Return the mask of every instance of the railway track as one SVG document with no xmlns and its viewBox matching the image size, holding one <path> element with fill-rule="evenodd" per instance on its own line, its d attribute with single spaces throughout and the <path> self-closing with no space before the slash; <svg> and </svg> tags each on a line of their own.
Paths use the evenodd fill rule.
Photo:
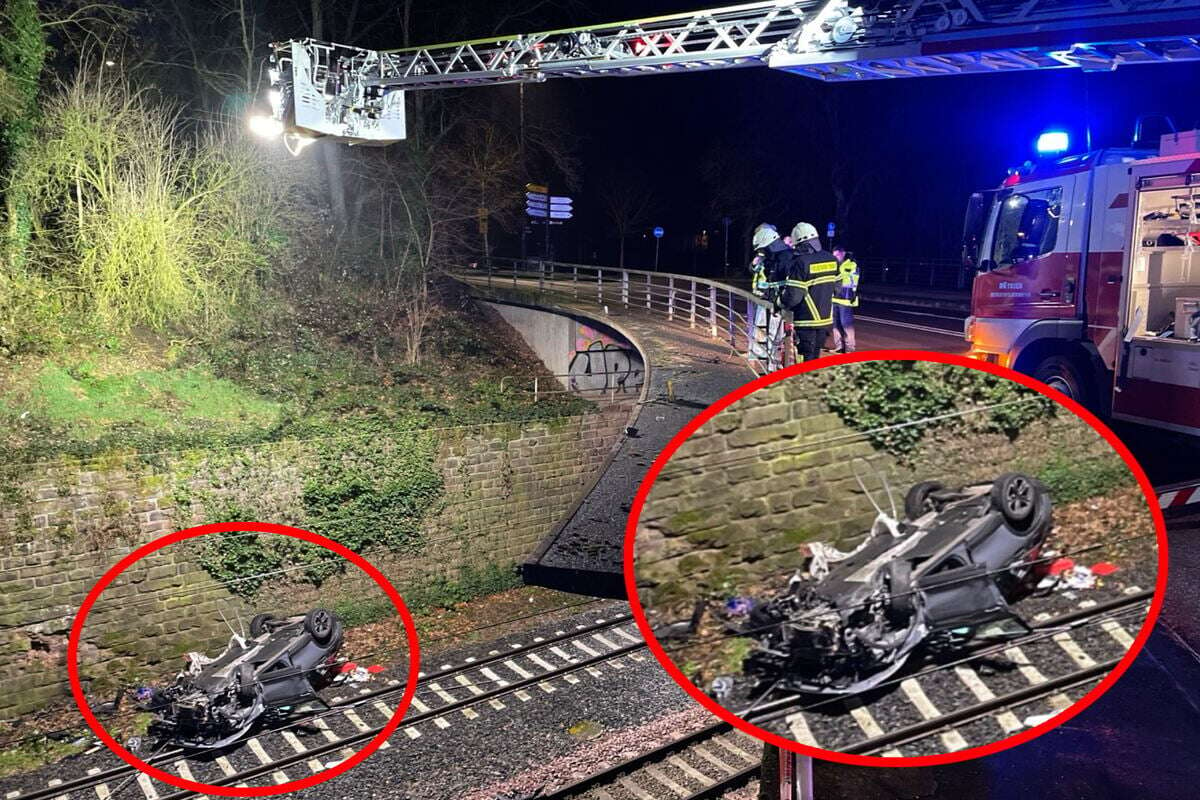
<svg viewBox="0 0 1200 800">
<path fill-rule="evenodd" d="M 1036 620 L 1033 631 L 1015 640 L 981 645 L 956 655 L 956 660 L 899 678 L 872 697 L 813 702 L 789 696 L 761 704 L 748 718 L 812 746 L 871 755 L 918 755 L 964 749 L 1025 728 L 1066 708 L 1093 687 L 1123 656 L 1140 625 L 1153 592 L 1137 591 L 1102 604 Z M 645 644 L 629 616 L 603 618 L 466 662 L 420 674 L 416 696 L 399 730 L 384 748 L 453 726 L 459 718 L 474 719 L 530 700 L 531 693 L 556 691 L 602 675 L 600 668 L 622 668 L 621 659 L 646 660 Z M 331 709 L 280 729 L 266 730 L 221 754 L 162 753 L 150 760 L 157 767 L 206 784 L 243 786 L 284 783 L 327 768 L 350 755 L 385 726 L 404 687 L 394 680 L 392 685 L 331 698 Z M 549 799 L 586 798 L 590 800 L 698 800 L 719 797 L 757 777 L 761 748 L 756 740 L 723 722 L 716 722 L 543 796 Z M 195 794 L 175 789 L 123 764 L 72 778 L 54 779 L 44 788 L 6 793 L 3 800 L 182 800 Z"/>
<path fill-rule="evenodd" d="M 535 692 L 549 693 L 603 676 L 603 669 L 624 669 L 623 659 L 645 661 L 645 644 L 628 614 L 597 618 L 591 623 L 492 651 L 488 655 L 420 674 L 415 697 L 395 737 L 417 739 L 429 732 L 449 728 L 460 719 L 473 720 L 489 710 L 499 712 L 528 701 Z M 354 753 L 356 747 L 372 739 L 386 724 L 405 688 L 400 680 L 391 680 L 385 687 L 332 696 L 329 709 L 276 729 L 266 729 L 223 750 L 189 754 L 174 748 L 146 759 L 154 766 L 187 779 L 215 785 L 244 786 L 267 783 L 281 784 L 326 769 Z M 195 795 L 156 780 L 124 763 L 106 768 L 93 767 L 83 774 L 68 778 L 51 778 L 44 788 L 5 792 L 3 800 L 174 800 Z"/>
<path fill-rule="evenodd" d="M 894 682 L 889 693 L 912 705 L 913 714 L 885 727 L 858 697 L 823 703 L 822 713 L 863 734 L 839 749 L 844 752 L 873 755 L 914 755 L 955 750 L 983 742 L 969 740 L 985 730 L 1007 735 L 1043 718 L 1060 711 L 1085 694 L 1115 666 L 1129 645 L 1153 593 L 1140 591 L 1112 601 L 1037 621 L 1031 633 L 1000 645 L 980 645 L 963 654 L 952 667 L 920 671 Z M 607 766 L 586 777 L 540 796 L 546 800 L 703 800 L 720 797 L 747 784 L 760 774 L 761 743 L 724 722 L 714 722 L 620 763 Z M 748 718 L 760 726 L 780 719 L 803 743 L 829 748 L 813 736 L 815 709 L 800 709 L 807 702 L 793 697 L 767 703 Z M 1011 660 L 1024 685 L 1009 690 L 991 686 L 979 673 L 981 662 L 999 654 Z M 1067 653 L 1074 668 L 1048 676 L 1021 654 L 1046 644 Z M 929 699 L 938 685 L 929 680 L 935 675 L 961 682 L 974 701 L 938 710 Z M 1071 634 L 1095 628 L 1116 645 L 1108 658 L 1092 658 Z"/>
</svg>

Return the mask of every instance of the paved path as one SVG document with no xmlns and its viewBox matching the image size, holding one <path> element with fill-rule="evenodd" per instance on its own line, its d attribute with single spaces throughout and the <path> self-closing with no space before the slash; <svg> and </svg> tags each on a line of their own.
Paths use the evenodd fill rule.
<svg viewBox="0 0 1200 800">
<path fill-rule="evenodd" d="M 605 471 L 573 513 L 558 526 L 524 567 L 526 583 L 601 597 L 625 598 L 621 554 L 627 515 L 642 477 L 659 452 L 696 414 L 757 375 L 748 362 L 733 352 L 726 341 L 711 338 L 703 325 L 691 329 L 685 321 L 669 321 L 664 314 L 596 302 L 594 297 L 573 297 L 571 282 L 546 282 L 551 291 L 538 296 L 536 280 L 518 281 L 515 287 L 509 281 L 498 281 L 490 291 L 483 280 L 472 283 L 476 290 L 490 298 L 551 307 L 607 322 L 633 339 L 648 361 L 648 388 L 631 424 L 637 431 L 636 436 L 623 438 Z M 863 320 L 858 325 L 859 350 L 900 348 L 963 352 L 967 349 L 962 336 L 911 323 Z"/>
</svg>

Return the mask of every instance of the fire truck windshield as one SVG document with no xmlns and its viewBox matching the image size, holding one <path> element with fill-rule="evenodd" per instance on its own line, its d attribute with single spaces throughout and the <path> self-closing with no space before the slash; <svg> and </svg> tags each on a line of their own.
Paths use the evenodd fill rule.
<svg viewBox="0 0 1200 800">
<path fill-rule="evenodd" d="M 1061 212 L 1060 203 L 1062 191 L 1060 186 L 1024 193 L 1012 193 L 1002 199 L 996 218 L 989 258 L 984 262 L 987 268 L 1001 269 L 1019 262 L 1031 260 L 1054 250 L 1057 242 L 1058 223 Z"/>
</svg>

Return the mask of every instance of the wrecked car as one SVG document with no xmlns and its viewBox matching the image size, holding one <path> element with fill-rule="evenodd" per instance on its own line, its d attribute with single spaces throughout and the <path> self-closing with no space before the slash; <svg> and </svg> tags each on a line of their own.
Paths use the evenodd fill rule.
<svg viewBox="0 0 1200 800">
<path fill-rule="evenodd" d="M 335 676 L 335 658 L 343 640 L 343 627 L 335 613 L 318 607 L 303 615 L 281 618 L 261 613 L 252 618 L 247 638 L 235 633 L 224 651 L 213 658 L 194 652 L 186 654 L 187 665 L 167 688 L 154 690 L 143 706 L 159 714 L 150 729 L 151 734 L 180 746 L 196 748 L 217 748 L 238 740 L 259 718 L 288 714 L 294 705 L 320 700 L 316 693 L 330 684 Z"/>
<path fill-rule="evenodd" d="M 991 482 L 952 489 L 931 481 L 919 482 L 906 493 L 903 519 L 879 511 L 868 537 L 850 554 L 814 542 L 808 579 L 797 572 L 781 594 L 755 604 L 737 633 L 756 639 L 757 647 L 744 659 L 743 672 L 760 686 L 823 694 L 856 693 L 873 688 L 898 671 L 918 646 L 952 646 L 971 638 L 981 626 L 1006 620 L 1028 630 L 1009 604 L 1028 594 L 1046 570 L 1037 559 L 1051 527 L 1052 501 L 1045 486 L 1030 476 L 1007 472 Z"/>
</svg>

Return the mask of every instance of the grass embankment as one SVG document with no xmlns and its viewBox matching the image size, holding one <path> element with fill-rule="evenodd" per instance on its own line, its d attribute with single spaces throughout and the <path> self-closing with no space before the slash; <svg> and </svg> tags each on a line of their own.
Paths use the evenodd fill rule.
<svg viewBox="0 0 1200 800">
<path fill-rule="evenodd" d="M 446 308 L 431 330 L 429 354 L 421 365 L 406 365 L 362 327 L 358 331 L 329 309 L 298 308 L 283 301 L 261 306 L 253 319 L 243 319 L 229 334 L 213 342 L 177 341 L 147 332 L 98 344 L 78 344 L 51 354 L 0 360 L 0 460 L 18 463 L 68 456 L 86 458 L 109 452 L 147 452 L 244 444 L 291 438 L 432 427 L 553 417 L 580 411 L 587 404 L 555 395 L 534 404 L 528 395 L 513 389 L 529 382 L 509 379 L 506 391 L 501 391 L 502 377 L 547 374 L 513 331 L 461 297 Z"/>
</svg>

